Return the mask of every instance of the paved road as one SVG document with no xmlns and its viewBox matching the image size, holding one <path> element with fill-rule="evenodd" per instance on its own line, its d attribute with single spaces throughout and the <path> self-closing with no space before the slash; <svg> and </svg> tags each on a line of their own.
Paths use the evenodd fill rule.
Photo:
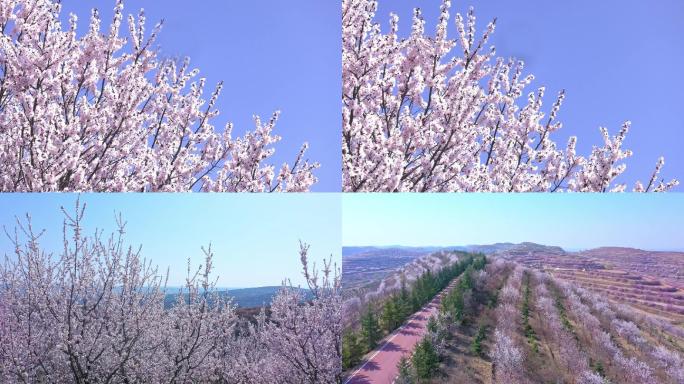
<svg viewBox="0 0 684 384">
<path fill-rule="evenodd" d="M 456 285 L 456 279 L 450 285 L 419 311 L 413 315 L 405 324 L 383 340 L 379 346 L 372 352 L 362 365 L 347 378 L 344 384 L 387 384 L 392 383 L 398 374 L 397 365 L 402 356 L 409 356 L 426 331 L 428 321 L 431 315 L 439 313 L 441 296 Z"/>
</svg>

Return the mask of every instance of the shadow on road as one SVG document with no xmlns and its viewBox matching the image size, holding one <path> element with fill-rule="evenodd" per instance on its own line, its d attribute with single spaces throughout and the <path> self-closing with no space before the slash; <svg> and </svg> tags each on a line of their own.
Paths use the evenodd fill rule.
<svg viewBox="0 0 684 384">
<path fill-rule="evenodd" d="M 370 371 L 375 371 L 380 369 L 380 368 L 377 362 L 369 361 L 364 365 L 364 369 Z"/>
<path fill-rule="evenodd" d="M 420 333 L 416 331 L 407 328 L 410 328 L 408 327 L 406 327 L 399 331 L 399 335 L 406 336 L 420 336 Z M 418 329 L 420 328 L 416 326 L 416 327 L 409 327 L 411 328 L 418 328 Z"/>
<path fill-rule="evenodd" d="M 350 381 L 350 383 L 357 384 L 370 384 L 372 383 L 367 376 L 361 375 L 356 375 L 352 380 L 354 381 Z"/>
<path fill-rule="evenodd" d="M 406 351 L 406 350 L 397 344 L 393 342 L 389 342 L 383 347 L 383 351 L 395 351 L 402 352 Z"/>
</svg>

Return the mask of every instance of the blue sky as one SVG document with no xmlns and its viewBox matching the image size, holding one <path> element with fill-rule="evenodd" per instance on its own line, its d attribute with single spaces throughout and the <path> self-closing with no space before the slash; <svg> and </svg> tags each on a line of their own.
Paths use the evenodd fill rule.
<svg viewBox="0 0 684 384">
<path fill-rule="evenodd" d="M 668 180 L 674 177 L 684 180 L 684 152 L 680 149 L 684 141 L 684 121 L 681 117 L 681 91 L 684 87 L 681 64 L 684 60 L 684 45 L 680 42 L 684 33 L 684 2 L 677 0 L 643 1 L 634 0 L 618 1 L 548 1 L 542 0 L 510 1 L 504 0 L 462 1 L 454 0 L 452 4 L 452 16 L 457 12 L 465 13 L 470 5 L 474 6 L 478 22 L 478 33 L 482 32 L 490 20 L 497 16 L 497 28 L 492 40 L 500 56 L 521 58 L 526 62 L 526 73 L 533 73 L 537 78 L 528 90 L 544 85 L 548 88 L 546 106 L 551 105 L 560 89 L 567 89 L 566 98 L 559 116 L 564 126 L 554 137 L 565 146 L 569 135 L 578 135 L 578 153 L 588 154 L 594 144 L 603 144 L 597 127 L 606 126 L 615 135 L 624 120 L 632 120 L 632 128 L 624 145 L 636 153 L 628 162 L 628 168 L 621 180 L 631 188 L 637 179 L 648 180 L 659 155 L 665 156 L 666 163 L 663 174 Z M 432 32 L 439 13 L 440 0 L 422 0 L 398 1 L 380 0 L 376 18 L 386 27 L 390 12 L 398 13 L 400 20 L 400 33 L 410 33 L 412 9 L 418 7 L 422 9 L 426 22 L 426 31 Z M 456 32 L 452 19 L 449 32 L 453 38 Z"/>
<path fill-rule="evenodd" d="M 684 238 L 680 235 L 684 224 L 684 194 L 493 194 L 471 193 L 465 194 L 349 194 L 343 195 L 342 242 L 344 246 L 379 245 L 433 246 L 480 244 L 529 241 L 549 245 L 558 245 L 572 250 L 606 246 L 623 246 L 654 250 L 684 250 Z"/>
<path fill-rule="evenodd" d="M 329 194 L 83 194 L 80 201 L 87 204 L 84 225 L 85 233 L 92 234 L 97 228 L 109 233 L 116 229 L 115 212 L 120 212 L 127 223 L 127 243 L 135 247 L 142 245 L 142 255 L 149 259 L 163 271 L 170 267 L 169 285 L 178 285 L 185 278 L 188 255 L 195 267 L 204 262 L 201 247 L 211 243 L 215 254 L 214 264 L 219 286 L 228 287 L 245 287 L 278 285 L 287 277 L 296 285 L 303 284 L 298 252 L 300 239 L 310 244 L 310 257 L 321 266 L 323 259 L 332 256 L 340 267 L 341 233 L 341 201 L 339 195 Z M 30 212 L 35 230 L 47 230 L 41 243 L 44 249 L 59 252 L 61 245 L 63 216 L 60 210 L 60 205 L 72 211 L 77 197 L 75 194 L 3 194 L 0 199 L 0 226 L 12 231 L 15 227 L 15 216 L 23 217 Z M 0 238 L 0 255 L 10 254 L 14 248 L 4 232 Z"/>
<path fill-rule="evenodd" d="M 241 134 L 254 128 L 252 117 L 256 113 L 266 120 L 276 110 L 283 111 L 274 132 L 284 137 L 279 144 L 272 162 L 278 166 L 286 161 L 292 163 L 302 143 L 309 141 L 308 158 L 319 162 L 323 165 L 316 173 L 320 182 L 312 188 L 316 191 L 339 191 L 341 183 L 340 137 L 341 133 L 341 50 L 340 46 L 341 12 L 339 3 L 334 1 L 300 0 L 295 2 L 277 1 L 235 1 L 127 0 L 123 12 L 137 14 L 140 7 L 145 9 L 149 31 L 157 21 L 164 19 L 164 26 L 157 43 L 164 57 L 191 57 L 191 67 L 200 69 L 200 77 L 206 77 L 209 91 L 220 81 L 224 80 L 224 88 L 217 104 L 222 113 L 215 121 L 215 126 L 221 130 L 228 120 L 235 124 L 235 132 Z M 86 32 L 91 8 L 97 7 L 103 19 L 103 29 L 108 28 L 115 0 L 63 0 L 64 16 L 71 12 L 79 16 L 79 32 Z"/>
</svg>

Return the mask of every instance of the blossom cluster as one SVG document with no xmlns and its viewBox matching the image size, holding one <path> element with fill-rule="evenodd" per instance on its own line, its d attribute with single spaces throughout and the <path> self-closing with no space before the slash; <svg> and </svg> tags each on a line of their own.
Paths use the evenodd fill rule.
<svg viewBox="0 0 684 384">
<path fill-rule="evenodd" d="M 571 137 L 564 148 L 552 140 L 553 133 L 562 127 L 557 116 L 566 93 L 561 91 L 547 114 L 541 109 L 546 90 L 542 87 L 525 95 L 525 89 L 535 77 L 523 74 L 524 62 L 499 58 L 487 44 L 495 28 L 495 20 L 488 24 L 483 34 L 478 38 L 475 29 L 475 16 L 472 9 L 464 16 L 457 13 L 455 17 L 456 38 L 447 37 L 450 18 L 450 0 L 444 0 L 434 34 L 428 35 L 419 8 L 414 11 L 411 31 L 405 39 L 399 36 L 397 15 L 391 14 L 388 31 L 383 32 L 375 19 L 377 0 L 342 0 L 342 19 L 343 136 L 342 140 L 343 186 L 344 191 L 503 191 L 507 192 L 544 191 L 624 191 L 627 185 L 615 181 L 627 167 L 622 161 L 633 154 L 622 145 L 630 125 L 627 121 L 615 136 L 611 136 L 606 128 L 600 128 L 604 146 L 595 146 L 587 157 L 576 154 L 577 137 Z M 661 157 L 647 183 L 637 182 L 633 189 L 637 191 L 666 191 L 679 183 L 675 180 L 665 181 L 659 177 L 664 161 Z"/>
<path fill-rule="evenodd" d="M 160 22 L 147 34 L 145 12 L 127 17 L 128 33 L 120 32 L 124 25 L 123 0 L 117 0 L 111 25 L 103 30 L 99 12 L 93 8 L 87 31 L 81 37 L 77 32 L 77 16 L 71 13 L 65 26 L 60 20 L 61 2 L 53 0 L 0 0 L 0 191 L 215 191 L 240 192 L 307 191 L 317 180 L 313 173 L 319 164 L 309 162 L 304 156 L 307 146 L 305 142 L 292 164 L 284 164 L 278 169 L 266 162 L 274 153 L 273 145 L 282 139 L 273 132 L 278 113 L 265 123 L 255 116 L 256 129 L 240 137 L 232 137 L 233 127 L 229 122 L 221 132 L 213 126 L 219 112 L 215 106 L 223 84 L 219 85 L 206 97 L 205 78 L 197 79 L 199 70 L 189 68 L 189 60 L 179 61 L 160 59 L 154 44 L 162 26 Z"/>
<path fill-rule="evenodd" d="M 511 320 L 519 317 L 517 308 L 521 301 L 520 291 L 522 283 L 523 269 L 518 267 L 512 271 L 500 293 L 500 300 L 496 311 L 497 323 L 494 334 L 494 343 L 491 354 L 493 369 L 493 383 L 526 383 L 526 376 L 523 365 L 525 358 L 525 352 L 517 334 L 517 322 Z"/>
<path fill-rule="evenodd" d="M 340 336 L 341 299 L 339 274 L 329 261 L 319 270 L 309 265 L 307 245 L 301 244 L 300 257 L 310 296 L 285 283 L 267 310 L 263 308 L 254 321 L 239 316 L 231 299 L 217 289 L 212 267 L 214 256 L 210 246 L 204 249 L 205 264 L 193 270 L 189 261 L 186 282 L 180 290 L 171 294 L 166 285 L 166 277 L 141 256 L 140 249 L 127 246 L 124 240 L 125 228 L 120 219 L 118 232 L 106 238 L 101 232 L 85 236 L 83 226 L 83 207 L 77 208 L 74 214 L 65 214 L 63 249 L 57 257 L 45 251 L 40 244 L 41 233 L 34 232 L 30 220 L 20 223 L 12 236 L 15 252 L 0 265 L 0 381 L 4 383 L 24 382 L 169 382 L 262 383 L 337 383 L 341 375 Z"/>
</svg>

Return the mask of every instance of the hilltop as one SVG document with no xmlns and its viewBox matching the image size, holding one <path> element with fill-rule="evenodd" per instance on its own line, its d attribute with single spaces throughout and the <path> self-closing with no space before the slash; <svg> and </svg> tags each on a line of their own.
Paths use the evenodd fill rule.
<svg viewBox="0 0 684 384">
<path fill-rule="evenodd" d="M 262 286 L 264 287 L 242 288 L 235 288 L 222 290 L 218 293 L 223 296 L 232 298 L 234 304 L 243 309 L 250 308 L 256 308 L 264 306 L 268 307 L 274 297 L 283 286 Z M 178 290 L 175 290 L 171 293 L 167 293 L 165 300 L 165 306 L 171 306 L 176 299 L 178 294 Z M 292 288 L 301 290 L 305 297 L 309 297 L 310 293 L 307 289 L 299 288 Z"/>
</svg>

